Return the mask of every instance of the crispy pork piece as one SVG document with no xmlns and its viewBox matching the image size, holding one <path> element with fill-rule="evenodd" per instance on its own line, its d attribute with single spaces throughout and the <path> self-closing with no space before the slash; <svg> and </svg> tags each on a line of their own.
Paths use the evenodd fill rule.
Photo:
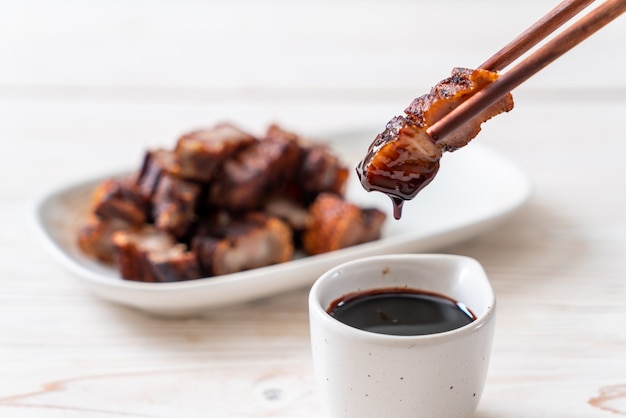
<svg viewBox="0 0 626 418">
<path fill-rule="evenodd" d="M 165 252 L 148 253 L 148 260 L 154 277 L 157 282 L 173 282 L 197 279 L 203 277 L 198 260 L 195 253 L 186 250 L 186 247 L 182 244 L 177 244 Z"/>
<path fill-rule="evenodd" d="M 263 205 L 265 197 L 270 187 L 276 189 L 281 187 L 286 178 L 293 175 L 300 160 L 300 150 L 296 141 L 286 136 L 272 136 L 264 139 L 244 149 L 225 162 L 219 174 L 219 180 L 212 184 L 209 193 L 209 203 L 215 206 L 236 211 L 258 209 Z"/>
<path fill-rule="evenodd" d="M 379 239 L 386 215 L 378 209 L 370 208 L 363 209 L 351 203 L 332 193 L 324 193 L 319 195 L 310 208 L 312 219 L 311 225 L 305 232 L 303 238 L 304 249 L 307 254 L 314 255 L 328 252 Z"/>
<path fill-rule="evenodd" d="M 178 175 L 185 178 L 206 182 L 211 181 L 218 169 L 225 160 L 242 148 L 249 146 L 258 141 L 255 137 L 230 124 L 224 123 L 216 125 L 213 129 L 198 130 L 182 136 L 178 140 L 174 151 L 177 159 L 178 167 Z"/>
<path fill-rule="evenodd" d="M 429 93 L 414 100 L 405 110 L 406 116 L 396 116 L 386 126 L 385 130 L 376 137 L 357 168 L 357 172 L 364 188 L 369 191 L 380 191 L 390 196 L 394 204 L 394 217 L 399 218 L 401 214 L 402 203 L 415 197 L 435 176 L 439 168 L 439 161 L 444 151 L 453 151 L 465 145 L 479 133 L 481 123 L 502 112 L 509 112 L 513 107 L 512 95 L 507 95 L 485 110 L 475 118 L 448 135 L 435 141 L 427 133 L 428 127 L 436 122 L 474 94 L 497 79 L 497 73 L 480 69 L 474 70 L 454 68 L 451 76 L 437 84 Z"/>
<path fill-rule="evenodd" d="M 406 200 L 411 199 L 434 178 L 439 169 L 439 162 L 442 155 L 442 149 L 427 135 L 425 127 L 420 125 L 408 118 L 397 116 L 388 122 L 384 131 L 378 135 L 369 148 L 367 154 L 357 169 L 363 187 L 368 191 L 380 191 L 389 195 L 393 198 Z"/>
<path fill-rule="evenodd" d="M 160 181 L 161 177 L 169 173 L 175 173 L 179 171 L 174 153 L 171 151 L 163 149 L 150 150 L 145 153 L 142 165 L 136 177 L 135 184 L 140 194 L 146 199 L 151 200 L 154 194 Z"/>
<path fill-rule="evenodd" d="M 269 181 L 273 188 L 278 188 L 282 187 L 284 182 L 291 179 L 296 171 L 301 161 L 301 150 L 299 144 L 299 136 L 282 130 L 275 125 L 271 125 L 268 130 L 264 139 L 261 143 L 261 149 L 268 163 L 268 168 L 271 173 L 269 177 Z"/>
<path fill-rule="evenodd" d="M 153 197 L 153 211 L 154 223 L 156 227 L 169 233 L 181 240 L 186 234 L 190 227 L 196 219 L 196 209 L 199 203 L 202 191 L 201 186 L 194 182 L 182 179 L 167 173 L 161 177 Z"/>
<path fill-rule="evenodd" d="M 311 216 L 308 209 L 299 202 L 285 195 L 274 195 L 268 199 L 263 209 L 263 211 L 269 215 L 277 217 L 285 222 L 296 232 L 300 232 L 306 229 L 310 224 L 311 220 Z"/>
<path fill-rule="evenodd" d="M 306 140 L 294 133 L 286 131 L 275 125 L 270 125 L 265 138 L 288 140 L 298 144 L 300 157 L 301 162 L 298 163 L 297 174 L 294 179 L 306 204 L 310 204 L 317 194 L 324 192 L 331 192 L 340 195 L 344 195 L 347 180 L 349 175 L 349 169 L 340 159 L 331 152 L 328 146 L 322 143 L 314 143 Z"/>
<path fill-rule="evenodd" d="M 311 196 L 317 196 L 317 194 L 325 192 L 331 192 L 341 196 L 345 194 L 346 183 L 349 176 L 349 170 L 340 160 L 340 159 L 331 153 L 327 146 L 320 144 L 312 144 L 305 148 L 303 164 L 301 166 L 298 178 L 303 192 Z"/>
<path fill-rule="evenodd" d="M 116 248 L 118 266 L 123 279 L 147 282 L 170 282 L 195 279 L 202 277 L 197 258 L 194 253 L 188 251 L 186 246 L 177 242 L 172 236 L 151 226 L 145 226 L 141 231 L 121 231 L 113 234 L 113 242 Z"/>
<path fill-rule="evenodd" d="M 232 219 L 227 215 L 222 216 L 221 221 L 210 226 L 206 231 L 210 231 L 214 235 L 196 235 L 192 240 L 192 250 L 196 253 L 204 273 L 212 276 L 232 273 L 284 262 L 291 260 L 294 251 L 291 230 L 283 221 L 259 212 L 247 213 L 244 218 Z"/>
<path fill-rule="evenodd" d="M 405 110 L 407 116 L 421 126 L 429 127 L 473 95 L 497 79 L 499 74 L 487 70 L 479 69 L 474 70 L 463 68 L 454 68 L 450 77 L 443 80 L 433 87 L 429 93 L 415 99 Z M 480 124 L 500 113 L 512 110 L 514 105 L 512 95 L 509 93 L 485 110 L 475 118 L 445 137 L 437 139 L 444 151 L 453 151 L 464 146 L 480 132 Z"/>
<path fill-rule="evenodd" d="M 299 135 L 293 132 L 288 131 L 283 129 L 276 124 L 271 124 L 266 131 L 265 138 L 268 139 L 280 142 L 299 142 L 302 140 Z"/>
<path fill-rule="evenodd" d="M 112 178 L 103 181 L 97 186 L 92 196 L 92 210 L 94 214 L 103 219 L 119 219 L 134 225 L 139 225 L 147 221 L 149 203 L 139 192 L 135 185 L 128 179 L 118 179 Z"/>
<path fill-rule="evenodd" d="M 79 248 L 87 255 L 95 258 L 100 261 L 107 263 L 113 262 L 115 247 L 112 236 L 117 232 L 132 229 L 131 225 L 125 221 L 118 218 L 110 218 L 104 219 L 91 214 L 85 224 L 78 230 L 77 241 Z"/>
</svg>

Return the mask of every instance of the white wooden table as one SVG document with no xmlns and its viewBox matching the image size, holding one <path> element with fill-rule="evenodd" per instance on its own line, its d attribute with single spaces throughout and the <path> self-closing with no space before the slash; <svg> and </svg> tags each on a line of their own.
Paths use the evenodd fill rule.
<svg viewBox="0 0 626 418">
<path fill-rule="evenodd" d="M 225 2 L 166 1 L 4 1 L 0 8 L 0 417 L 326 417 L 315 387 L 309 350 L 306 288 L 182 320 L 159 319 L 95 298 L 39 244 L 29 225 L 33 198 L 59 185 L 134 166 L 145 148 L 171 143 L 180 132 L 227 119 L 254 130 L 275 121 L 305 135 L 380 126 L 455 67 L 477 65 L 554 5 L 550 2 L 419 1 Z M 626 19 L 622 17 L 515 91 L 516 110 L 489 122 L 477 140 L 522 166 L 536 186 L 530 202 L 495 230 L 440 251 L 474 256 L 487 268 L 499 301 L 499 316 L 489 377 L 476 417 L 610 417 L 626 415 L 626 82 Z"/>
</svg>

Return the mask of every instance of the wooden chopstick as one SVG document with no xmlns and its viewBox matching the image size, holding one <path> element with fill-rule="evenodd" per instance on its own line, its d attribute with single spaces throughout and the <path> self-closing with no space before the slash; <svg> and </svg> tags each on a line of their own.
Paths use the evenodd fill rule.
<svg viewBox="0 0 626 418">
<path fill-rule="evenodd" d="M 536 51 L 531 54 L 492 83 L 472 96 L 448 114 L 427 129 L 427 133 L 436 141 L 450 133 L 491 105 L 552 62 L 583 41 L 626 11 L 626 0 L 607 0 L 599 6 L 560 33 Z"/>
<path fill-rule="evenodd" d="M 491 71 L 500 71 L 512 63 L 533 47 L 568 21 L 594 1 L 595 0 L 564 0 L 531 26 L 483 63 L 479 68 Z"/>
</svg>

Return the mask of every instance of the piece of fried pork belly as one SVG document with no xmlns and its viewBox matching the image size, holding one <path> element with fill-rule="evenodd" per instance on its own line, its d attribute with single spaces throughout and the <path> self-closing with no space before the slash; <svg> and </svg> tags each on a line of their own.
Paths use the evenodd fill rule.
<svg viewBox="0 0 626 418">
<path fill-rule="evenodd" d="M 154 223 L 158 228 L 167 232 L 175 236 L 176 238 L 181 239 L 185 236 L 190 227 L 196 219 L 196 209 L 199 203 L 202 191 L 201 186 L 194 182 L 182 179 L 166 173 L 160 179 L 152 200 Z"/>
<path fill-rule="evenodd" d="M 178 169 L 175 156 L 173 152 L 165 149 L 157 149 L 155 150 L 150 150 L 146 152 L 140 169 L 136 177 L 135 182 L 137 188 L 140 194 L 149 200 L 153 197 L 161 178 L 168 173 L 176 173 Z"/>
<path fill-rule="evenodd" d="M 291 260 L 294 252 L 291 228 L 279 219 L 259 212 L 251 212 L 240 218 L 233 219 L 224 213 L 220 221 L 209 226 L 204 232 L 209 232 L 213 235 L 203 235 L 203 232 L 193 237 L 190 248 L 195 252 L 202 267 L 203 274 L 214 276 L 233 273 L 246 270 L 284 262 Z"/>
<path fill-rule="evenodd" d="M 121 276 L 125 279 L 130 280 L 148 282 L 171 282 L 195 279 L 202 277 L 198 262 L 195 254 L 187 250 L 186 246 L 177 242 L 170 234 L 156 229 L 151 226 L 145 226 L 141 231 L 121 231 L 114 234 L 113 239 L 116 249 L 116 259 Z"/>
<path fill-rule="evenodd" d="M 107 263 L 113 262 L 115 247 L 113 240 L 113 235 L 117 232 L 125 230 L 132 229 L 131 225 L 125 221 L 117 218 L 102 218 L 91 214 L 84 225 L 78 230 L 77 241 L 79 247 L 85 254 L 98 260 Z"/>
<path fill-rule="evenodd" d="M 434 86 L 429 93 L 415 99 L 405 110 L 407 116 L 421 126 L 429 127 L 449 113 L 472 95 L 481 90 L 498 78 L 498 74 L 487 70 L 479 69 L 474 70 L 463 68 L 454 68 L 450 76 Z M 453 151 L 464 146 L 480 132 L 482 123 L 501 113 L 511 111 L 514 105 L 512 95 L 509 93 L 475 117 L 450 134 L 437 140 L 445 151 Z"/>
<path fill-rule="evenodd" d="M 310 197 L 325 192 L 330 192 L 342 196 L 344 195 L 349 174 L 348 168 L 341 162 L 339 158 L 331 153 L 328 147 L 322 144 L 311 144 L 305 148 L 303 161 L 298 174 L 298 178 L 302 191 Z"/>
<path fill-rule="evenodd" d="M 309 210 L 299 202 L 283 194 L 269 197 L 264 206 L 263 211 L 269 215 L 277 217 L 286 222 L 295 232 L 302 232 L 310 225 L 311 217 Z"/>
<path fill-rule="evenodd" d="M 198 130 L 184 135 L 178 139 L 174 152 L 178 163 L 178 175 L 185 178 L 206 182 L 211 181 L 222 163 L 240 149 L 248 146 L 257 141 L 255 137 L 230 124 L 222 123 L 210 129 Z"/>
<path fill-rule="evenodd" d="M 270 188 L 279 189 L 288 176 L 293 176 L 300 159 L 300 150 L 296 141 L 289 137 L 274 136 L 265 138 L 245 148 L 235 155 L 224 162 L 217 181 L 212 184 L 209 191 L 209 204 L 219 207 L 236 211 L 258 209 L 263 205 L 265 196 Z"/>
<path fill-rule="evenodd" d="M 384 131 L 379 134 L 370 146 L 366 155 L 357 169 L 361 183 L 367 191 L 379 191 L 398 199 L 408 200 L 412 198 L 434 178 L 439 169 L 442 150 L 426 132 L 426 128 L 421 126 L 411 119 L 401 116 L 397 116 L 388 122 Z"/>
<path fill-rule="evenodd" d="M 105 219 L 119 219 L 134 225 L 138 225 L 146 222 L 148 211 L 148 202 L 139 192 L 135 185 L 128 179 L 118 179 L 112 178 L 103 181 L 97 186 L 92 196 L 92 212 L 99 217 Z"/>
<path fill-rule="evenodd" d="M 394 216 L 400 219 L 402 203 L 415 197 L 420 190 L 430 183 L 437 173 L 441 156 L 446 151 L 453 151 L 465 145 L 479 133 L 481 124 L 499 113 L 507 112 L 513 108 L 513 98 L 509 93 L 477 116 L 446 136 L 435 141 L 427 133 L 428 128 L 478 91 L 497 79 L 499 74 L 482 69 L 474 70 L 455 68 L 451 76 L 437 84 L 429 93 L 414 100 L 405 110 L 406 116 L 397 116 L 388 122 L 384 130 L 375 138 L 357 169 L 360 181 L 366 190 L 383 192 L 391 197 L 394 204 Z"/>
<path fill-rule="evenodd" d="M 340 197 L 331 193 L 324 193 L 319 195 L 310 208 L 312 221 L 309 227 L 305 232 L 303 238 L 304 249 L 306 253 L 312 255 L 328 252 L 379 239 L 386 215 L 376 208 L 361 208 L 344 200 Z"/>
<path fill-rule="evenodd" d="M 347 180 L 349 175 L 349 169 L 338 157 L 334 155 L 326 144 L 310 142 L 296 134 L 285 130 L 274 124 L 269 127 L 266 134 L 266 138 L 288 140 L 298 144 L 300 157 L 295 176 L 291 175 L 290 179 L 296 182 L 299 190 L 300 197 L 304 199 L 304 203 L 308 205 L 321 192 L 331 192 L 340 195 L 344 195 Z"/>
</svg>

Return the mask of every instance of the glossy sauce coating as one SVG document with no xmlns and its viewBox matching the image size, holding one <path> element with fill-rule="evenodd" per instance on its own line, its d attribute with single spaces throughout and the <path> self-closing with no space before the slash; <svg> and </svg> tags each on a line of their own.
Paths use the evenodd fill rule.
<svg viewBox="0 0 626 418">
<path fill-rule="evenodd" d="M 394 207 L 394 217 L 399 220 L 403 201 L 411 199 L 433 179 L 438 171 L 442 150 L 426 133 L 425 128 L 404 117 L 396 116 L 387 125 L 385 131 L 378 135 L 370 146 L 366 155 L 357 168 L 357 173 L 363 187 L 368 191 L 379 191 L 388 195 L 392 200 Z"/>
</svg>

